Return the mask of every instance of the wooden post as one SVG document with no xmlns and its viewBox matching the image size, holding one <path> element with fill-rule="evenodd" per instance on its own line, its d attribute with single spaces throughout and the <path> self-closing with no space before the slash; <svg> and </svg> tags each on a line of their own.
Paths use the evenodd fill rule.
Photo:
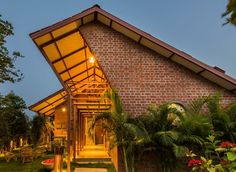
<svg viewBox="0 0 236 172">
<path fill-rule="evenodd" d="M 71 155 L 70 148 L 70 140 L 71 124 L 70 118 L 71 116 L 71 109 L 72 111 L 71 106 L 71 96 L 72 95 L 68 94 L 68 120 L 67 135 L 67 172 L 70 172 L 70 159 Z"/>
<path fill-rule="evenodd" d="M 77 148 L 76 142 L 77 144 L 77 131 L 76 133 L 77 129 L 76 127 L 77 119 L 77 108 L 74 104 L 73 107 L 73 124 L 74 122 L 73 127 L 73 158 L 75 161 L 77 152 L 75 151 L 77 151 L 76 146 Z"/>
</svg>

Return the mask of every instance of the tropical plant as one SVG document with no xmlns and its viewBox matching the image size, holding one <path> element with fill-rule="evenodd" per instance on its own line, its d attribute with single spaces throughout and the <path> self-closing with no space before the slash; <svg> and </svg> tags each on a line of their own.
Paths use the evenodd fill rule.
<svg viewBox="0 0 236 172">
<path fill-rule="evenodd" d="M 231 24 L 235 26 L 236 26 L 236 0 L 228 0 L 228 4 L 227 5 L 226 10 L 222 15 L 222 17 L 224 17 L 226 21 L 223 25 L 230 23 Z"/>
<path fill-rule="evenodd" d="M 207 103 L 208 99 L 208 97 L 201 97 L 189 103 L 187 107 L 185 107 L 185 112 L 179 116 L 180 120 L 176 129 L 179 133 L 181 133 L 179 138 L 179 142 L 184 145 L 191 149 L 201 149 L 204 143 L 206 137 L 212 133 L 212 127 L 210 117 L 208 116 L 203 108 L 206 103 Z"/>
<path fill-rule="evenodd" d="M 111 150 L 114 146 L 118 146 L 119 149 L 120 147 L 123 154 L 122 158 L 123 157 L 125 169 L 126 172 L 134 172 L 135 170 L 135 165 L 134 167 L 135 162 L 134 151 L 136 144 L 140 144 L 146 140 L 147 140 L 147 135 L 144 129 L 140 127 L 133 122 L 134 120 L 127 113 L 123 112 L 121 101 L 116 91 L 110 91 L 112 92 L 107 92 L 105 96 L 109 98 L 112 104 L 112 108 L 111 112 L 104 112 L 96 116 L 92 125 L 92 128 L 94 128 L 97 122 L 103 122 L 102 126 L 108 133 L 109 138 L 110 142 L 110 146 Z"/>
<path fill-rule="evenodd" d="M 159 159 L 161 159 L 160 164 L 161 162 L 161 171 L 166 172 L 166 171 L 170 171 L 175 168 L 178 162 L 178 159 L 185 156 L 185 153 L 187 149 L 187 147 L 179 144 L 179 138 L 180 134 L 176 129 L 176 125 L 177 124 L 173 125 L 174 118 L 173 120 L 172 116 L 177 116 L 177 117 L 181 115 L 181 113 L 174 108 L 170 108 L 170 104 L 165 104 L 160 106 L 152 105 L 149 106 L 147 114 L 141 116 L 140 119 L 149 135 L 150 139 L 150 142 L 146 143 L 144 150 L 145 151 L 155 151 Z"/>
<path fill-rule="evenodd" d="M 191 151 L 190 151 L 186 154 L 190 159 L 188 162 L 188 167 L 192 170 L 190 171 L 205 172 L 232 172 L 236 171 L 236 148 L 234 143 L 227 141 L 225 141 L 221 142 L 220 140 L 216 140 L 216 139 L 213 135 L 209 135 L 207 139 L 206 144 L 208 148 L 207 149 L 206 148 L 204 153 L 198 156 Z"/>
<path fill-rule="evenodd" d="M 51 132 L 53 128 L 53 127 L 49 120 L 45 117 L 41 115 L 37 115 L 33 117 L 32 124 L 31 134 L 33 143 L 35 145 L 42 143 L 43 143 L 44 138 L 48 136 L 48 134 L 49 136 Z"/>
<path fill-rule="evenodd" d="M 54 140 L 52 143 L 52 145 L 53 151 L 55 155 L 63 155 L 65 147 L 65 144 L 63 140 Z"/>
<path fill-rule="evenodd" d="M 210 97 L 207 103 L 208 108 L 209 112 L 209 116 L 211 117 L 212 125 L 213 125 L 213 129 L 217 138 L 217 139 L 224 140 L 230 140 L 231 142 L 235 142 L 236 140 L 236 120 L 235 122 L 236 116 L 236 103 L 231 104 L 223 108 L 220 104 L 221 96 L 220 92 L 211 96 Z"/>
</svg>

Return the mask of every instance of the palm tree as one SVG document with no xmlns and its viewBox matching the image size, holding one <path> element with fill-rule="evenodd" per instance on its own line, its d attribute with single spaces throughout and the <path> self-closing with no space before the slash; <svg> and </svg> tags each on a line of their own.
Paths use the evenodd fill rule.
<svg viewBox="0 0 236 172">
<path fill-rule="evenodd" d="M 227 7 L 226 11 L 222 14 L 222 17 L 226 17 L 226 21 L 223 25 L 230 23 L 236 26 L 236 0 L 229 0 L 226 9 Z"/>
<path fill-rule="evenodd" d="M 148 110 L 148 114 L 141 116 L 140 119 L 144 125 L 144 126 L 148 133 L 150 138 L 150 142 L 146 143 L 144 151 L 155 151 L 160 160 L 161 166 L 161 171 L 163 172 L 172 171 L 176 166 L 178 158 L 186 156 L 185 155 L 185 153 L 187 149 L 185 146 L 180 145 L 178 140 L 179 140 L 180 133 L 176 130 L 176 127 L 174 123 L 173 124 L 174 119 L 170 116 L 180 116 L 180 112 L 175 109 L 170 107 L 169 103 L 159 106 L 153 105 L 149 106 Z"/>
<path fill-rule="evenodd" d="M 201 149 L 205 141 L 205 138 L 209 136 L 212 132 L 212 126 L 210 118 L 206 113 L 203 107 L 207 102 L 209 98 L 210 97 L 201 97 L 189 103 L 187 107 L 185 107 L 185 111 L 184 113 L 179 115 L 180 121 L 177 126 L 176 130 L 180 133 L 179 142 L 184 145 L 191 149 L 198 148 L 196 149 Z"/>
<path fill-rule="evenodd" d="M 221 94 L 219 93 L 216 94 L 211 96 L 208 101 L 207 103 L 212 123 L 214 130 L 215 133 L 218 138 L 218 139 L 225 140 L 229 140 L 235 143 L 236 139 L 236 120 L 235 122 L 236 116 L 236 103 L 231 104 L 223 108 L 220 104 Z"/>
<path fill-rule="evenodd" d="M 103 124 L 102 127 L 108 132 L 110 144 L 110 148 L 117 146 L 121 148 L 123 154 L 123 158 L 126 172 L 130 172 L 128 171 L 134 172 L 134 161 L 135 163 L 134 153 L 135 145 L 140 144 L 146 140 L 147 140 L 147 135 L 145 132 L 145 130 L 134 123 L 135 120 L 132 119 L 131 116 L 126 113 L 123 112 L 121 101 L 116 91 L 107 92 L 107 93 L 108 94 L 104 95 L 110 99 L 112 104 L 112 108 L 111 112 L 104 112 L 96 116 L 92 125 L 92 128 L 94 128 L 97 122 L 101 122 L 102 120 Z"/>
</svg>

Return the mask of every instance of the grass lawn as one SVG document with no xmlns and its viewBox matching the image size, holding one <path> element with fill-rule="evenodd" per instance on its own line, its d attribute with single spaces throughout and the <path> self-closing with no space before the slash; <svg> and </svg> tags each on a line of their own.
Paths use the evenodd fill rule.
<svg viewBox="0 0 236 172">
<path fill-rule="evenodd" d="M 46 155 L 42 158 L 39 158 L 35 160 L 32 162 L 28 162 L 23 164 L 19 159 L 17 161 L 11 160 L 11 161 L 7 163 L 4 158 L 5 157 L 0 157 L 0 172 L 49 172 L 48 170 L 44 169 L 42 165 L 41 166 L 41 161 L 48 159 L 53 157 L 53 155 Z M 114 167 L 112 164 L 81 164 L 71 163 L 71 171 L 73 172 L 75 168 L 81 167 L 86 168 L 105 168 L 109 171 L 107 172 L 115 172 Z M 64 168 L 63 172 L 66 172 L 66 163 L 64 163 Z"/>
<path fill-rule="evenodd" d="M 32 162 L 27 162 L 23 164 L 20 160 L 15 161 L 13 160 L 7 163 L 3 157 L 0 158 L 0 172 L 46 172 L 48 171 L 44 170 L 42 164 L 41 166 L 41 161 L 45 159 L 48 159 L 54 157 L 51 155 L 46 155 L 42 158 L 39 158 L 35 160 Z"/>
</svg>

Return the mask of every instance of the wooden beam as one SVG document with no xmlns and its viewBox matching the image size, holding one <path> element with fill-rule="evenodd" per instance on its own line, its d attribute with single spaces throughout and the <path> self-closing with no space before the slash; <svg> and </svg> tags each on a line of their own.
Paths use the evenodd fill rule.
<svg viewBox="0 0 236 172">
<path fill-rule="evenodd" d="M 101 110 L 99 111 L 108 110 L 111 108 L 77 108 L 80 110 L 88 110 L 86 111 L 90 110 L 88 111 L 95 110 Z"/>
<path fill-rule="evenodd" d="M 104 78 L 103 78 L 100 76 L 96 74 L 94 75 L 96 76 L 104 80 L 106 79 Z"/>
<path fill-rule="evenodd" d="M 72 52 L 71 52 L 68 54 L 64 56 L 62 56 L 56 43 L 55 42 L 56 48 L 57 46 L 58 52 L 59 52 L 61 57 L 60 58 L 53 61 L 52 64 L 54 64 L 62 60 L 63 60 L 68 57 L 76 53 L 85 49 L 86 49 L 87 46 L 84 46 Z"/>
<path fill-rule="evenodd" d="M 85 103 L 87 102 L 83 103 L 84 102 L 80 103 L 74 102 L 74 105 L 87 106 L 111 106 L 111 104 L 105 103 L 98 103 L 100 102 L 96 103 Z"/>
<path fill-rule="evenodd" d="M 102 93 L 91 93 L 88 92 L 84 93 L 78 93 L 78 95 L 102 95 Z"/>
<path fill-rule="evenodd" d="M 77 83 L 89 85 L 108 85 L 108 83 L 106 82 L 84 82 L 76 81 L 72 81 L 70 82 L 66 82 L 69 83 L 73 84 Z"/>
<path fill-rule="evenodd" d="M 205 71 L 207 70 L 205 69 L 203 69 L 195 74 L 199 75 Z"/>
<path fill-rule="evenodd" d="M 79 63 L 74 65 L 59 73 L 59 75 L 60 75 L 78 66 L 86 62 L 88 60 L 86 60 L 79 62 Z"/>
<path fill-rule="evenodd" d="M 53 39 L 49 41 L 44 43 L 39 46 L 40 48 L 44 48 L 44 47 L 49 45 L 66 37 L 74 33 L 78 32 L 78 29 L 77 28 L 64 34 L 56 38 L 55 38 L 52 36 Z M 52 34 L 51 32 L 50 34 Z"/>
<path fill-rule="evenodd" d="M 90 101 L 101 101 L 105 100 L 106 101 L 111 99 L 105 98 L 89 98 L 91 97 L 85 98 L 78 98 L 80 97 L 76 98 L 76 97 L 72 99 L 76 101 L 76 100 L 83 101 L 81 100 Z"/>
<path fill-rule="evenodd" d="M 69 81 L 84 73 L 88 70 L 87 69 L 83 71 L 68 79 L 63 82 L 65 82 Z M 91 74 L 90 76 L 92 76 Z M 91 66 L 91 68 L 92 68 L 92 67 Z M 90 69 L 89 68 L 89 70 L 90 70 Z M 86 78 L 87 80 L 87 77 Z M 74 81 L 73 80 L 73 82 L 74 82 Z M 80 82 L 80 81 L 79 80 L 79 82 Z M 78 83 L 78 82 L 77 81 L 77 83 Z"/>
<path fill-rule="evenodd" d="M 38 110 L 40 112 L 42 110 L 48 107 L 49 106 L 53 105 L 55 103 L 58 101 L 66 97 L 66 96 L 62 97 L 52 102 L 52 103 L 48 103 L 47 101 L 48 105 L 45 106 L 46 106 Z M 45 102 L 46 102 L 46 101 Z"/>
<path fill-rule="evenodd" d="M 172 53 L 168 58 L 169 59 L 171 59 L 175 54 L 176 53 Z"/>
</svg>

